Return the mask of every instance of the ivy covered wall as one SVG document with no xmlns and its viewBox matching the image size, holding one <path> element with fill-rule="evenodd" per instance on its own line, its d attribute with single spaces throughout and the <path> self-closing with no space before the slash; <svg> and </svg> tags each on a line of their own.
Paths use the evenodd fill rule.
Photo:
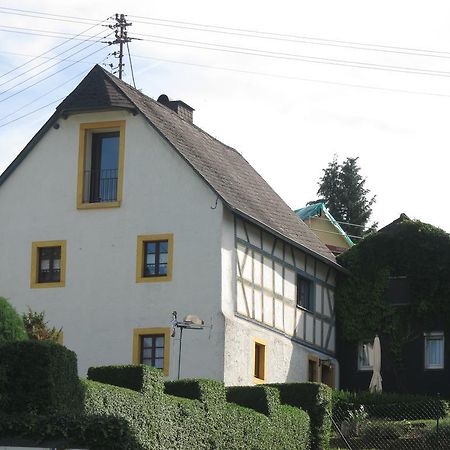
<svg viewBox="0 0 450 450">
<path fill-rule="evenodd" d="M 367 237 L 338 258 L 339 263 L 350 271 L 350 275 L 340 275 L 336 292 L 336 307 L 338 330 L 338 353 L 341 369 L 341 387 L 348 389 L 367 389 L 371 373 L 357 371 L 357 345 L 359 341 L 372 340 L 376 333 L 380 335 L 382 346 L 382 373 L 385 390 L 402 392 L 435 393 L 439 390 L 450 397 L 449 377 L 450 311 L 450 236 L 444 231 L 431 225 L 410 219 L 403 213 L 400 218 L 378 232 Z M 444 370 L 424 370 L 424 332 L 443 331 L 447 339 Z M 407 277 L 409 303 L 400 305 L 386 295 L 391 277 Z"/>
</svg>

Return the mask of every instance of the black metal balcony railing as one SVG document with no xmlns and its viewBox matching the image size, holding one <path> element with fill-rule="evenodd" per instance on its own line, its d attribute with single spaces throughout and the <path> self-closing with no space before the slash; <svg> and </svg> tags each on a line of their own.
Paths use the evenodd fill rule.
<svg viewBox="0 0 450 450">
<path fill-rule="evenodd" d="M 118 173 L 118 169 L 103 169 L 101 170 L 86 170 L 84 173 L 84 202 L 89 203 L 109 202 L 117 200 Z"/>
</svg>

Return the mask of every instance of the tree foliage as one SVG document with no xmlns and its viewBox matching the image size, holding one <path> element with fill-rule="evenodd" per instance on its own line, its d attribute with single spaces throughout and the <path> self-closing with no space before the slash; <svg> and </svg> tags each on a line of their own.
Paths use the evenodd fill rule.
<svg viewBox="0 0 450 450">
<path fill-rule="evenodd" d="M 45 320 L 45 311 L 37 312 L 33 311 L 29 306 L 28 308 L 28 312 L 22 315 L 23 322 L 28 336 L 31 339 L 42 341 L 43 340 L 47 340 L 55 342 L 58 342 L 62 332 L 62 329 L 57 329 L 54 327 L 50 328 L 48 324 Z"/>
<path fill-rule="evenodd" d="M 27 340 L 27 334 L 25 330 L 24 325 L 20 316 L 4 297 L 0 297 L 0 344 L 8 342 Z"/>
<path fill-rule="evenodd" d="M 362 236 L 364 233 L 364 228 L 368 224 L 372 211 L 372 206 L 375 201 L 376 196 L 370 197 L 370 192 L 365 186 L 366 179 L 360 175 L 360 168 L 358 164 L 358 157 L 354 158 L 348 157 L 341 165 L 338 161 L 336 154 L 333 159 L 323 171 L 323 174 L 319 182 L 319 188 L 317 192 L 333 216 L 337 221 L 359 225 L 362 227 L 347 225 L 343 225 L 344 230 L 351 235 Z M 375 223 L 372 228 L 376 227 Z"/>
</svg>

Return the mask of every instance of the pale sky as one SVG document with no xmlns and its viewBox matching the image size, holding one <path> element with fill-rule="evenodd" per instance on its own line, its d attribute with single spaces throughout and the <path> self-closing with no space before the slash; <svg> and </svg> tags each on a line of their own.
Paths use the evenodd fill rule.
<svg viewBox="0 0 450 450">
<path fill-rule="evenodd" d="M 163 2 L 120 1 L 96 2 L 81 0 L 52 1 L 0 0 L 1 34 L 0 66 L 0 173 L 4 170 L 53 112 L 59 101 L 11 124 L 7 122 L 67 96 L 95 63 L 114 62 L 113 58 L 105 59 L 114 49 L 103 44 L 69 38 L 79 34 L 101 40 L 110 31 L 95 24 L 118 12 L 127 14 L 130 22 L 129 35 L 145 39 L 130 43 L 136 86 L 155 99 L 163 92 L 173 99 L 180 99 L 195 108 L 194 122 L 215 137 L 238 150 L 293 209 L 316 197 L 317 184 L 323 170 L 336 152 L 341 160 L 348 156 L 358 157 L 367 186 L 377 197 L 372 219 L 384 226 L 403 213 L 450 231 L 450 218 L 446 203 L 449 162 L 450 128 L 447 124 L 450 112 L 450 1 L 302 1 L 189 1 L 167 0 Z M 55 60 L 39 58 L 10 73 L 6 73 L 44 53 Z M 54 34 L 49 32 L 65 33 L 64 39 L 25 33 Z M 124 80 L 132 84 L 130 67 L 127 59 Z M 265 34 L 232 31 L 228 28 L 259 31 Z M 205 30 L 201 25 L 215 25 L 214 32 Z M 35 11 L 46 14 L 47 19 L 37 18 Z M 212 44 L 223 51 L 207 49 Z"/>
</svg>

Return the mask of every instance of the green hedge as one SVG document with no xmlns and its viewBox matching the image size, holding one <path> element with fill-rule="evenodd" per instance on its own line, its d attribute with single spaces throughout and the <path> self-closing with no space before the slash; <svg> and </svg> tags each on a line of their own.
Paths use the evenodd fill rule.
<svg viewBox="0 0 450 450">
<path fill-rule="evenodd" d="M 106 366 L 92 367 L 88 369 L 88 379 L 94 381 L 126 388 L 149 395 L 160 395 L 163 391 L 163 375 L 161 371 L 152 369 L 151 367 L 144 365 L 124 365 L 122 366 Z"/>
<path fill-rule="evenodd" d="M 224 383 L 208 380 L 187 380 L 163 384 L 161 371 L 147 366 L 122 366 L 93 368 L 89 370 L 89 380 L 79 380 L 76 375 L 76 355 L 60 345 L 47 342 L 27 341 L 0 346 L 0 441 L 11 444 L 20 442 L 35 446 L 84 447 L 93 450 L 164 450 L 171 449 L 240 450 L 309 449 L 309 416 L 303 409 L 281 404 L 279 390 L 267 387 L 240 388 L 247 393 L 247 399 L 263 398 L 265 414 L 227 401 Z"/>
<path fill-rule="evenodd" d="M 335 417 L 341 417 L 346 411 L 355 410 L 362 404 L 366 412 L 372 417 L 396 420 L 435 419 L 438 417 L 442 418 L 448 416 L 450 410 L 448 401 L 427 396 L 406 394 L 386 393 L 355 392 L 341 391 L 333 391 L 333 410 Z"/>
<path fill-rule="evenodd" d="M 268 416 L 277 414 L 280 403 L 280 394 L 278 389 L 264 385 L 250 387 L 244 386 L 229 387 L 227 390 L 227 400 L 229 401 L 254 410 Z"/>
<path fill-rule="evenodd" d="M 80 409 L 82 401 L 81 392 L 77 371 L 77 363 L 76 354 L 53 342 L 28 340 L 0 345 L 0 411 L 7 414 L 26 413 L 43 414 L 68 413 L 72 414 Z"/>
<path fill-rule="evenodd" d="M 281 403 L 304 409 L 309 415 L 311 423 L 311 450 L 318 450 L 329 449 L 331 426 L 332 400 L 332 391 L 328 386 L 318 383 L 287 383 L 283 384 L 268 384 L 279 389 Z"/>
</svg>

